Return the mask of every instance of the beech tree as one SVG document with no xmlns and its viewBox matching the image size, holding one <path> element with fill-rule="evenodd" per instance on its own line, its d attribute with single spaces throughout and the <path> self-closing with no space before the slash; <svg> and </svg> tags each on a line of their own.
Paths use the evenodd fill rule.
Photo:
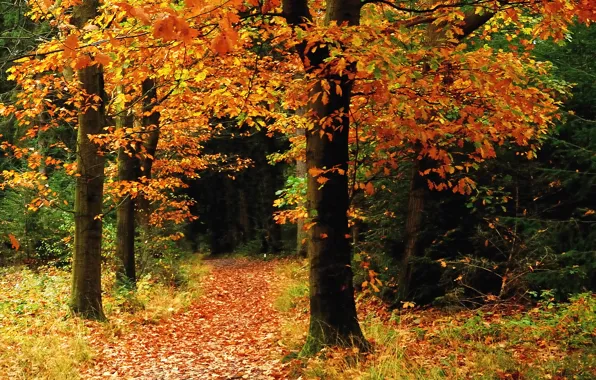
<svg viewBox="0 0 596 380">
<path fill-rule="evenodd" d="M 511 79 L 483 78 L 484 86 L 496 87 L 492 95 L 504 100 L 488 101 L 477 86 L 477 78 L 468 76 L 456 67 L 475 66 L 472 53 L 468 55 L 461 40 L 494 19 L 493 23 L 481 32 L 490 39 L 490 30 L 498 30 L 500 26 L 522 26 L 519 17 L 522 12 L 533 14 L 536 20 L 531 31 L 535 38 L 561 37 L 568 22 L 575 17 L 587 22 L 594 18 L 594 6 L 585 1 L 580 3 L 535 1 L 528 4 L 502 1 L 476 2 L 417 2 L 408 6 L 399 2 L 338 0 L 314 3 L 285 0 L 282 14 L 297 34 L 301 28 L 307 36 L 293 43 L 306 71 L 313 81 L 309 94 L 307 118 L 311 121 L 306 140 L 306 161 L 309 172 L 307 206 L 312 225 L 309 232 L 311 318 L 309 334 L 304 352 L 310 353 L 325 345 L 353 345 L 366 349 L 366 343 L 359 328 L 354 305 L 348 229 L 348 151 L 351 121 L 358 118 L 351 108 L 364 102 L 377 102 L 393 121 L 372 112 L 368 113 L 369 125 L 385 124 L 384 128 L 394 136 L 387 136 L 385 143 L 396 144 L 411 141 L 417 160 L 427 157 L 437 161 L 438 165 L 423 172 L 414 164 L 409 216 L 406 226 L 408 237 L 405 254 L 406 260 L 414 251 L 422 204 L 418 175 L 433 172 L 443 178 L 457 170 L 468 170 L 474 163 L 455 166 L 441 139 L 461 144 L 472 141 L 476 148 L 474 160 L 479 161 L 494 155 L 492 144 L 512 137 L 521 145 L 530 145 L 530 139 L 548 127 L 554 110 L 554 102 L 545 86 L 542 94 L 517 74 Z M 466 193 L 474 184 L 463 178 L 457 184 L 428 182 L 430 186 Z M 361 102 L 351 94 L 359 83 L 369 98 Z M 504 129 L 485 138 L 486 124 Z M 366 13 L 366 25 L 359 27 L 366 4 L 374 8 Z M 408 283 L 408 271 L 406 263 L 402 269 L 402 283 Z M 523 102 L 521 109 L 514 105 L 525 97 L 533 100 L 529 103 Z M 312 17 L 310 6 L 325 17 Z M 447 115 L 449 109 L 457 111 L 458 115 Z M 523 46 L 530 48 L 532 44 L 526 41 Z M 529 158 L 536 147 L 531 145 Z M 556 13 L 566 8 L 569 13 Z M 470 99 L 484 99 L 479 102 Z"/>
<path fill-rule="evenodd" d="M 101 63 L 95 62 L 83 68 L 79 69 L 77 73 L 85 102 L 80 105 L 78 120 L 77 145 L 77 176 L 75 200 L 75 249 L 73 255 L 72 290 L 71 307 L 74 312 L 88 318 L 104 319 L 101 292 L 101 259 L 103 191 L 105 159 L 96 145 L 91 142 L 88 135 L 99 134 L 106 124 L 104 103 L 105 99 L 103 69 Z M 88 22 L 96 17 L 99 0 L 86 0 L 74 7 L 71 22 L 75 27 L 82 29 Z"/>
</svg>

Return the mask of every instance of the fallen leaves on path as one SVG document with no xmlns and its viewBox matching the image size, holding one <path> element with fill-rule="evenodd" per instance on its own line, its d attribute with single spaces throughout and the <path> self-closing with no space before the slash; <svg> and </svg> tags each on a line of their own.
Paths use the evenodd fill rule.
<svg viewBox="0 0 596 380">
<path fill-rule="evenodd" d="M 83 371 L 83 378 L 156 379 L 282 379 L 287 377 L 285 364 L 279 363 L 283 353 L 278 343 L 280 339 L 279 316 L 272 307 L 273 299 L 269 284 L 274 280 L 275 263 L 242 259 L 218 259 L 205 261 L 213 268 L 205 280 L 202 297 L 189 309 L 157 324 L 143 324 L 133 327 L 131 331 L 115 338 L 106 337 L 99 327 L 95 328 L 89 342 L 99 354 Z"/>
</svg>

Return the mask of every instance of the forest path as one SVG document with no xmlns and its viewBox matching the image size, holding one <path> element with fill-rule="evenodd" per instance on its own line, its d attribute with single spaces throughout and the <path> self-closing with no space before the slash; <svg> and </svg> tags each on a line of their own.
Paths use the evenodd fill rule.
<svg viewBox="0 0 596 380">
<path fill-rule="evenodd" d="M 106 342 L 93 342 L 92 346 L 98 351 L 98 356 L 84 373 L 82 378 L 153 379 L 279 379 L 287 378 L 280 360 L 282 348 L 277 343 L 280 339 L 279 316 L 272 306 L 275 297 L 271 292 L 270 283 L 274 278 L 275 261 L 266 262 L 253 260 L 224 258 L 204 261 L 212 269 L 204 280 L 202 296 L 191 308 L 157 324 L 147 324 L 136 327 L 131 332 Z"/>
</svg>

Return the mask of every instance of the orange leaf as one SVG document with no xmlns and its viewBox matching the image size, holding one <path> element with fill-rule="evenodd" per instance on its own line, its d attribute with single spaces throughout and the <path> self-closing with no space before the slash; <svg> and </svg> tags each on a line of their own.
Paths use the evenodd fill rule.
<svg viewBox="0 0 596 380">
<path fill-rule="evenodd" d="M 223 33 L 219 35 L 212 41 L 211 47 L 217 54 L 222 55 L 226 54 L 227 53 L 231 50 L 230 46 L 225 35 Z"/>
<path fill-rule="evenodd" d="M 375 191 L 374 186 L 371 181 L 366 184 L 365 190 L 368 195 L 373 195 Z"/>
<path fill-rule="evenodd" d="M 309 174 L 314 177 L 318 176 L 324 172 L 324 170 L 313 167 L 308 170 Z"/>
<path fill-rule="evenodd" d="M 329 179 L 325 177 L 321 176 L 317 177 L 317 182 L 321 184 L 325 184 Z"/>
<path fill-rule="evenodd" d="M 92 61 L 91 60 L 88 55 L 83 55 L 79 57 L 78 57 L 72 66 L 75 70 L 79 70 L 88 66 L 89 66 Z"/>
<path fill-rule="evenodd" d="M 20 243 L 19 242 L 13 234 L 10 234 L 8 235 L 13 249 L 17 250 L 18 251 L 20 247 Z"/>
<path fill-rule="evenodd" d="M 134 7 L 130 12 L 131 15 L 137 18 L 145 25 L 150 25 L 151 21 L 149 17 L 145 11 L 142 8 L 138 7 Z"/>
<path fill-rule="evenodd" d="M 281 1 L 279 0 L 265 0 L 261 9 L 262 13 L 266 13 L 280 6 L 281 5 Z"/>
<path fill-rule="evenodd" d="M 78 38 L 75 34 L 71 34 L 65 39 L 64 44 L 65 48 L 64 52 L 64 56 L 68 58 L 75 58 L 77 54 L 76 50 L 79 46 Z"/>
<path fill-rule="evenodd" d="M 101 53 L 97 53 L 95 57 L 95 61 L 104 66 L 108 64 L 111 60 L 109 56 L 105 54 Z"/>
</svg>

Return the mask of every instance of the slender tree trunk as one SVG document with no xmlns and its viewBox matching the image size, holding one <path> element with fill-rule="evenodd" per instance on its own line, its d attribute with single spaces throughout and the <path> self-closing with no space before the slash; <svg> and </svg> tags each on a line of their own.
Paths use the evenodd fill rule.
<svg viewBox="0 0 596 380">
<path fill-rule="evenodd" d="M 101 132 L 105 124 L 103 69 L 101 65 L 92 65 L 78 71 L 78 78 L 81 84 L 81 88 L 90 98 L 94 96 L 100 99 L 99 103 L 92 107 L 87 104 L 78 117 L 77 152 L 77 174 L 75 196 L 75 249 L 73 258 L 72 291 L 70 305 L 73 312 L 86 318 L 97 319 L 105 319 L 102 307 L 101 286 L 101 271 L 102 213 L 104 170 L 105 159 L 103 155 L 99 154 L 96 146 L 87 137 Z M 95 16 L 99 1 L 93 0 L 85 0 L 82 4 L 75 7 L 72 20 L 73 25 L 81 28 L 91 19 Z"/>
<path fill-rule="evenodd" d="M 304 219 L 297 220 L 296 253 L 297 255 L 303 257 L 307 257 L 307 247 L 305 243 L 305 239 L 307 238 L 307 234 L 304 230 Z M 300 159 L 296 161 L 296 170 L 295 168 L 297 178 L 306 178 L 307 174 L 306 166 L 306 162 Z M 305 136 L 305 128 L 298 128 L 296 132 L 296 136 Z"/>
<path fill-rule="evenodd" d="M 250 234 L 251 227 L 250 218 L 248 208 L 246 189 L 242 188 L 238 193 L 237 204 L 238 222 L 241 235 L 241 242 L 244 243 L 249 242 L 251 233 Z"/>
<path fill-rule="evenodd" d="M 157 102 L 157 88 L 154 79 L 147 78 L 142 83 L 142 90 L 144 98 L 143 103 L 143 113 L 142 124 L 147 137 L 143 143 L 144 149 L 144 156 L 140 164 L 140 176 L 144 176 L 148 179 L 151 179 L 152 173 L 152 166 L 154 161 L 160 134 L 159 125 L 160 113 L 152 111 Z M 137 200 L 138 218 L 139 223 L 146 235 L 150 224 L 151 206 L 149 200 L 145 197 L 141 195 Z"/>
<path fill-rule="evenodd" d="M 306 164 L 309 174 L 307 184 L 307 206 L 309 217 L 316 224 L 309 230 L 308 253 L 310 264 L 310 318 L 309 335 L 301 353 L 307 355 L 316 352 L 324 346 L 355 346 L 365 350 L 369 346 L 361 331 L 356 315 L 347 216 L 349 199 L 347 177 L 348 155 L 349 111 L 352 83 L 345 72 L 342 76 L 326 70 L 317 72 L 329 56 L 329 49 L 319 46 L 316 52 L 301 52 L 307 73 L 318 75 L 319 80 L 312 90 L 310 99 L 316 99 L 308 105 L 308 114 L 316 127 L 306 135 Z M 358 25 L 360 16 L 360 0 L 329 0 L 327 4 L 326 21 Z M 291 24 L 298 25 L 311 18 L 306 1 L 285 0 L 283 4 L 287 21 Z M 332 169 L 336 169 L 324 175 L 329 180 L 322 186 L 312 174 L 310 169 Z M 333 83 L 327 96 L 323 97 L 323 80 Z M 340 88 L 340 92 L 336 91 L 336 85 Z M 315 98 L 311 95 L 321 93 Z"/>
<path fill-rule="evenodd" d="M 134 288 L 136 284 L 135 255 L 135 200 L 128 194 L 123 198 L 118 200 L 118 204 L 116 212 L 117 225 L 116 228 L 116 256 L 119 261 L 117 271 L 117 284 Z M 138 170 L 139 162 L 137 156 L 137 151 L 131 145 L 127 147 L 120 147 L 118 151 L 118 180 L 130 182 L 138 180 Z M 127 114 L 118 118 L 117 123 L 117 128 L 132 128 L 134 121 L 134 117 L 132 112 L 127 112 Z"/>
<path fill-rule="evenodd" d="M 264 162 L 262 172 L 263 173 L 261 183 L 262 189 L 261 194 L 262 200 L 262 218 L 264 227 L 263 232 L 266 243 L 266 249 L 262 249 L 263 253 L 278 253 L 283 250 L 281 225 L 276 223 L 273 216 L 274 212 L 273 202 L 276 198 L 275 192 L 283 187 L 283 172 L 281 168 L 281 164 L 271 164 Z M 276 140 L 272 137 L 268 137 L 262 132 L 261 141 L 266 147 L 267 154 L 277 151 Z"/>
<path fill-rule="evenodd" d="M 419 174 L 421 167 L 421 160 L 415 159 L 412 165 L 410 191 L 406 218 L 404 251 L 400 261 L 400 267 L 398 279 L 397 302 L 406 300 L 409 295 L 410 284 L 411 280 L 411 259 L 416 256 L 419 236 L 421 229 L 422 216 L 424 211 L 424 200 L 426 188 L 425 180 Z"/>
</svg>

